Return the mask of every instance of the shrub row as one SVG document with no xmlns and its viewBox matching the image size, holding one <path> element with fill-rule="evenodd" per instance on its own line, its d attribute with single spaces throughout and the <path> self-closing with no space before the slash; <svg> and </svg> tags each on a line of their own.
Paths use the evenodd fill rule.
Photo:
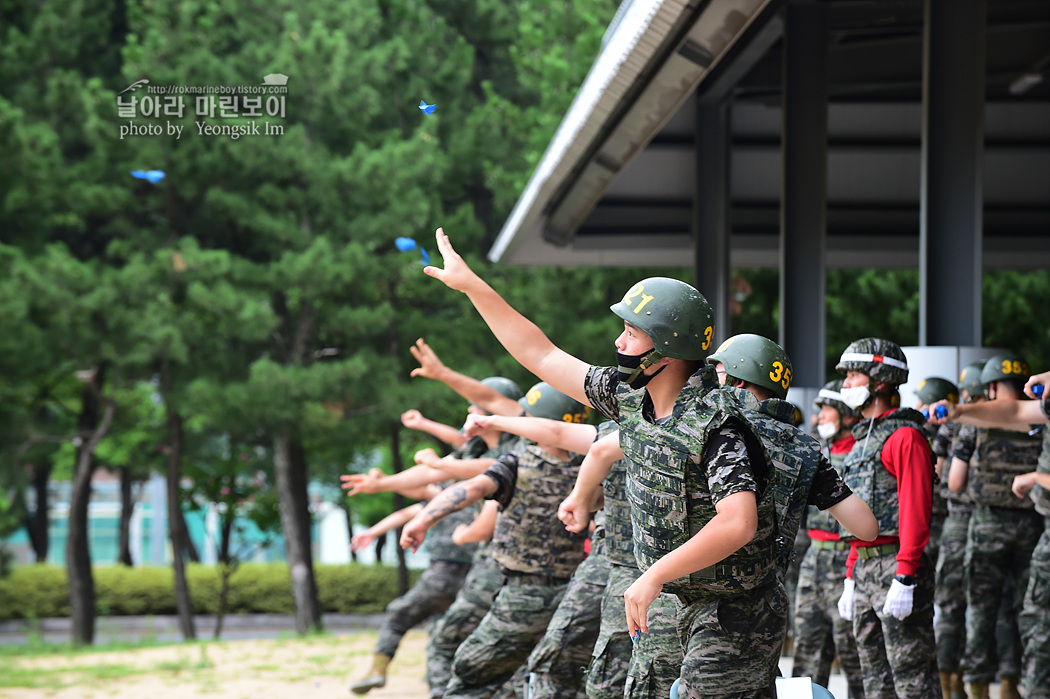
<svg viewBox="0 0 1050 699">
<path fill-rule="evenodd" d="M 175 614 L 174 574 L 172 568 L 115 566 L 94 568 L 97 613 L 104 616 Z M 397 568 L 352 563 L 340 565 L 314 565 L 320 605 L 324 612 L 347 613 L 369 613 L 382 611 L 397 594 Z M 44 565 L 16 566 L 8 577 L 0 579 L 0 620 L 13 619 L 61 617 L 69 616 L 69 590 L 66 569 Z M 255 613 L 294 614 L 290 577 L 287 563 L 268 564 L 244 564 L 231 576 L 227 612 L 231 614 L 251 614 Z M 190 564 L 187 569 L 187 578 L 195 614 L 216 614 L 219 606 L 220 576 L 218 567 Z M 411 582 L 417 580 L 421 571 L 411 571 Z"/>
</svg>

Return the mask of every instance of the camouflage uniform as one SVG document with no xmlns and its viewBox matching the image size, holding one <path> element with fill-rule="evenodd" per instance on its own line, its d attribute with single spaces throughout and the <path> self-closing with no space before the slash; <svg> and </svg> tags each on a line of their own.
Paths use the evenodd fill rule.
<svg viewBox="0 0 1050 699">
<path fill-rule="evenodd" d="M 503 583 L 503 574 L 499 566 L 491 557 L 491 543 L 484 542 L 477 545 L 470 568 L 459 590 L 455 600 L 444 614 L 436 620 L 428 635 L 426 654 L 427 669 L 426 674 L 431 699 L 441 698 L 451 677 L 451 664 L 456 651 L 460 645 L 474 630 L 491 607 L 493 599 Z M 507 432 L 500 436 L 497 446 L 478 454 L 476 458 L 495 458 L 517 447 L 521 439 Z"/>
<path fill-rule="evenodd" d="M 542 636 L 564 593 L 570 576 L 584 557 L 583 536 L 568 532 L 555 515 L 558 505 L 575 483 L 581 457 L 560 461 L 532 443 L 498 459 L 485 473 L 497 483 L 497 490 L 490 498 L 500 503 L 501 512 L 492 541 L 492 556 L 502 567 L 505 579 L 488 613 L 456 652 L 452 666 L 453 675 L 444 695 L 447 699 L 490 697 L 513 675 Z"/>
<path fill-rule="evenodd" d="M 427 539 L 425 549 L 429 555 L 429 565 L 415 585 L 405 594 L 392 601 L 386 609 L 387 616 L 379 632 L 375 652 L 390 657 L 394 656 L 404 634 L 414 626 L 435 615 L 443 614 L 454 601 L 468 571 L 476 548 L 474 544 L 459 546 L 452 542 L 452 533 L 459 524 L 470 524 L 479 508 L 471 507 L 454 513 L 436 524 Z M 457 458 L 471 458 L 482 455 L 486 448 L 484 441 L 476 437 L 452 453 Z"/>
<path fill-rule="evenodd" d="M 858 547 L 858 558 L 851 573 L 855 584 L 853 611 L 853 628 L 863 672 L 866 699 L 895 699 L 899 697 L 938 697 L 940 688 L 933 629 L 934 572 L 932 564 L 924 552 L 915 577 L 912 613 L 902 620 L 883 613 L 883 607 L 896 573 L 899 544 Z M 902 407 L 884 416 L 862 420 L 851 430 L 856 442 L 843 464 L 843 477 L 854 492 L 867 502 L 879 523 L 879 536 L 897 536 L 899 529 L 898 482 L 881 461 L 884 444 L 897 430 L 913 428 L 920 432 L 926 421 L 918 411 Z M 853 538 L 843 531 L 843 540 Z M 933 474 L 931 466 L 930 477 L 932 486 Z"/>
<path fill-rule="evenodd" d="M 1043 518 L 1034 511 L 1032 499 L 1018 499 L 1011 491 L 1013 476 L 1035 470 L 1041 448 L 1041 439 L 1021 432 L 978 430 L 974 456 L 971 460 L 966 489 L 975 504 L 969 527 L 965 559 L 968 610 L 966 644 L 962 664 L 965 681 L 972 683 L 990 683 L 995 681 L 998 665 L 994 639 L 1005 580 L 1009 578 L 1017 591 L 1027 588 L 1031 556 L 1043 529 Z M 1016 619 L 1020 609 L 1018 593 L 1009 618 Z"/>
<path fill-rule="evenodd" d="M 797 595 L 797 605 L 794 618 L 795 638 L 792 673 L 794 677 L 810 677 L 819 685 L 827 687 L 833 660 L 838 655 L 840 667 L 847 678 L 850 699 L 864 699 L 863 678 L 851 621 L 842 619 L 837 610 L 837 601 L 842 592 L 842 582 L 850 547 L 849 543 L 839 540 L 815 540 L 811 542 L 801 562 Z M 807 513 L 806 526 L 812 530 L 838 534 L 839 525 L 830 514 L 811 506 Z M 830 463 L 840 470 L 846 455 L 842 454 L 829 454 Z"/>
<path fill-rule="evenodd" d="M 680 673 L 683 655 L 676 628 L 677 599 L 669 595 L 660 595 L 648 611 L 649 632 L 632 643 L 628 634 L 623 595 L 640 574 L 635 560 L 633 534 L 626 492 L 627 468 L 625 459 L 612 464 L 609 474 L 603 482 L 605 526 L 605 551 L 611 567 L 608 583 L 601 602 L 601 622 L 586 680 L 586 696 L 590 699 L 661 699 L 668 696 L 671 686 Z M 599 426 L 599 438 L 616 430 L 616 422 L 607 422 Z"/>
<path fill-rule="evenodd" d="M 966 594 L 964 571 L 963 567 L 967 533 L 974 505 L 968 495 L 947 490 L 945 494 L 949 513 L 943 525 L 935 574 L 935 603 L 941 612 L 935 617 L 935 631 L 938 665 L 941 672 L 956 673 L 960 667 L 965 638 Z M 949 464 L 954 457 L 969 462 L 973 452 L 977 428 L 957 423 L 945 423 L 938 434 L 951 435 L 951 444 L 944 454 Z M 938 455 L 943 443 L 940 437 L 933 442 L 934 453 Z M 947 472 L 942 475 L 942 485 L 947 482 Z"/>
<path fill-rule="evenodd" d="M 1022 630 L 1024 643 L 1023 670 L 1021 687 L 1026 699 L 1050 699 L 1050 492 L 1036 484 L 1030 494 L 1036 510 L 1043 516 L 1044 526 L 1042 534 L 1031 558 L 1029 583 L 1024 599 L 1023 609 L 1019 622 Z M 1042 473 L 1050 473 L 1050 430 L 1043 427 L 1042 448 L 1037 470 Z M 1043 413 L 1050 418 L 1050 395 L 1041 400 Z"/>
<path fill-rule="evenodd" d="M 950 490 L 947 485 L 947 474 L 944 474 L 933 491 L 930 527 L 930 538 L 924 552 L 935 565 L 939 558 L 939 548 L 944 524 L 948 514 L 947 504 Z M 924 432 L 930 442 L 935 458 L 946 455 L 954 432 L 953 423 L 947 423 L 941 426 L 927 425 Z"/>
<path fill-rule="evenodd" d="M 530 655 L 526 664 L 529 681 L 531 699 L 574 699 L 582 690 L 584 669 L 588 666 L 599 631 L 602 598 L 609 579 L 610 564 L 605 554 L 605 530 L 601 522 L 603 518 L 599 511 L 593 536 L 590 554 L 577 568 L 573 574 L 563 598 L 549 623 L 545 634 Z M 515 689 L 515 695 L 523 699 L 525 695 Z"/>
<path fill-rule="evenodd" d="M 712 366 L 705 366 L 692 376 L 675 403 L 672 415 L 658 424 L 652 421 L 652 407 L 647 393 L 618 382 L 615 368 L 590 368 L 584 385 L 590 402 L 609 418 L 620 419 L 620 442 L 628 461 L 628 494 L 635 537 L 635 556 L 643 569 L 687 541 L 715 516 L 715 502 L 738 492 L 756 492 L 759 528 L 751 541 L 716 564 L 664 584 L 664 590 L 679 597 L 678 630 L 685 651 L 679 696 L 749 697 L 770 695 L 786 628 L 787 599 L 782 585 L 795 533 L 807 498 L 796 494 L 794 484 L 807 462 L 802 458 L 770 463 L 740 411 L 741 403 L 758 410 L 758 401 L 719 390 Z"/>
</svg>

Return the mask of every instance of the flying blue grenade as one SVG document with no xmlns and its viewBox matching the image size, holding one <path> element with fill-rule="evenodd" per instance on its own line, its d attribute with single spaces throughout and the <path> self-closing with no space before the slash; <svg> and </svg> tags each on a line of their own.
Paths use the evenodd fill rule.
<svg viewBox="0 0 1050 699">
<path fill-rule="evenodd" d="M 425 266 L 430 264 L 430 259 L 428 254 L 425 249 L 417 245 L 414 239 L 406 237 L 399 237 L 394 241 L 399 251 L 404 252 L 408 252 L 414 250 L 418 247 L 422 257 L 420 264 Z"/>
<path fill-rule="evenodd" d="M 142 170 L 135 170 L 130 173 L 135 178 L 147 180 L 152 183 L 155 184 L 165 178 L 166 174 L 164 171 L 158 170 L 150 170 L 146 171 Z"/>
<path fill-rule="evenodd" d="M 429 105 L 422 99 L 417 107 L 426 114 L 429 115 L 434 113 L 436 109 L 437 105 L 435 104 Z"/>
</svg>

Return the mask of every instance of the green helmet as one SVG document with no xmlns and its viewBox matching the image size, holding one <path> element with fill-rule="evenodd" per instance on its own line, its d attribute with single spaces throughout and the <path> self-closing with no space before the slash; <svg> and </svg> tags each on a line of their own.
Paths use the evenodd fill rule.
<svg viewBox="0 0 1050 699">
<path fill-rule="evenodd" d="M 860 413 L 849 407 L 842 401 L 841 392 L 843 381 L 839 379 L 827 383 L 821 388 L 814 402 L 814 406 L 828 406 L 838 411 L 841 416 L 860 417 Z"/>
<path fill-rule="evenodd" d="M 714 330 L 712 310 L 704 296 L 690 285 L 678 280 L 662 277 L 646 278 L 634 285 L 620 301 L 609 307 L 617 316 L 645 332 L 653 342 L 656 353 L 664 357 L 698 361 L 705 358 L 711 345 Z"/>
<path fill-rule="evenodd" d="M 533 386 L 524 397 L 518 401 L 522 408 L 532 416 L 575 423 L 585 423 L 589 416 L 589 407 L 558 391 L 545 382 L 540 382 Z"/>
<path fill-rule="evenodd" d="M 764 337 L 753 334 L 740 334 L 732 337 L 723 342 L 707 359 L 708 364 L 723 363 L 728 376 L 745 381 L 770 390 L 779 398 L 784 399 L 791 382 L 792 374 L 791 362 L 785 351 L 776 343 Z"/>
<path fill-rule="evenodd" d="M 921 381 L 914 392 L 925 405 L 931 405 L 941 400 L 946 400 L 952 403 L 958 403 L 959 399 L 959 390 L 957 386 L 948 380 L 938 377 L 931 377 Z"/>
<path fill-rule="evenodd" d="M 984 394 L 984 386 L 981 380 L 981 375 L 986 362 L 981 361 L 970 364 L 963 368 L 959 377 L 959 387 L 960 391 L 966 391 L 971 400 Z"/>
<path fill-rule="evenodd" d="M 1026 381 L 1031 374 L 1029 365 L 1019 354 L 1012 352 L 1004 352 L 993 356 L 985 364 L 981 373 L 981 381 L 985 388 L 994 381 L 1007 380 L 1017 380 Z"/>
<path fill-rule="evenodd" d="M 519 400 L 524 394 L 517 383 L 509 379 L 498 376 L 494 376 L 481 380 L 482 384 L 496 391 L 506 398 L 514 400 Z"/>
<path fill-rule="evenodd" d="M 836 368 L 838 372 L 845 374 L 849 371 L 855 371 L 865 374 L 875 382 L 883 382 L 898 386 L 906 382 L 908 377 L 908 369 L 906 357 L 900 346 L 891 341 L 879 338 L 863 338 L 850 344 L 842 354 Z"/>
</svg>

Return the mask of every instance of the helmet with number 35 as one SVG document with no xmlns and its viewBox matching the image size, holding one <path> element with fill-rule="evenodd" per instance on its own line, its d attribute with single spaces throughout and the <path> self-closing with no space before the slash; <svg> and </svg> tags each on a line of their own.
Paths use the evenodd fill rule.
<svg viewBox="0 0 1050 699">
<path fill-rule="evenodd" d="M 984 365 L 980 379 L 986 390 L 989 383 L 1005 380 L 1015 380 L 1026 381 L 1031 373 L 1029 364 L 1018 354 L 1014 352 L 1004 352 L 993 356 Z"/>
<path fill-rule="evenodd" d="M 779 344 L 767 338 L 753 334 L 740 334 L 728 339 L 713 353 L 707 357 L 707 364 L 723 363 L 727 376 L 766 388 L 782 399 L 786 398 L 787 391 L 790 386 L 792 375 L 792 366 L 787 354 Z"/>
<path fill-rule="evenodd" d="M 712 310 L 704 296 L 693 287 L 682 281 L 664 277 L 655 277 L 642 280 L 633 286 L 621 300 L 609 308 L 620 318 L 645 332 L 653 342 L 655 353 L 664 357 L 700 361 L 706 357 L 711 346 L 714 331 Z"/>
</svg>

